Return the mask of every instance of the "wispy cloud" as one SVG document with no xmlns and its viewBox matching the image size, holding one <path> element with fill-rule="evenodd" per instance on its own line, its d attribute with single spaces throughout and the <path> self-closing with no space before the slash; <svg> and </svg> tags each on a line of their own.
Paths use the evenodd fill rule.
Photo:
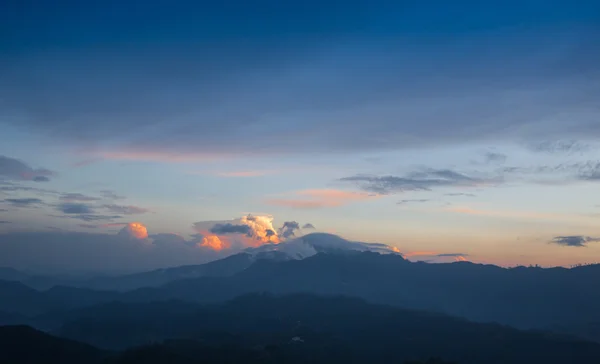
<svg viewBox="0 0 600 364">
<path fill-rule="evenodd" d="M 454 197 L 476 197 L 476 195 L 471 193 L 446 193 L 445 196 Z"/>
<path fill-rule="evenodd" d="M 584 153 L 589 151 L 593 149 L 593 146 L 589 143 L 577 140 L 555 140 L 549 141 L 532 142 L 526 145 L 528 149 L 535 152 L 555 154 L 565 154 Z"/>
<path fill-rule="evenodd" d="M 65 194 L 60 195 L 59 200 L 67 202 L 89 202 L 101 200 L 101 198 L 97 197 L 89 196 L 79 193 L 65 193 Z"/>
<path fill-rule="evenodd" d="M 130 215 L 143 214 L 150 212 L 149 209 L 137 206 L 127 205 L 105 204 L 107 205 L 102 205 L 102 209 L 103 208 L 113 213 L 126 215 Z"/>
<path fill-rule="evenodd" d="M 487 152 L 485 155 L 485 159 L 486 163 L 494 163 L 501 164 L 505 162 L 508 158 L 508 156 L 504 154 L 495 152 Z"/>
<path fill-rule="evenodd" d="M 11 205 L 17 207 L 26 207 L 44 205 L 45 203 L 41 199 L 35 198 L 8 198 L 10 199 L 5 199 L 2 201 L 8 203 Z"/>
<path fill-rule="evenodd" d="M 27 164 L 17 159 L 1 155 L 0 156 L 0 179 L 15 180 L 42 182 L 48 182 L 53 175 L 56 173 L 44 168 L 33 168 Z"/>
<path fill-rule="evenodd" d="M 93 208 L 89 205 L 82 203 L 62 203 L 57 206 L 57 210 L 66 214 L 91 214 L 94 212 Z"/>
<path fill-rule="evenodd" d="M 559 245 L 575 247 L 585 247 L 588 243 L 593 242 L 600 242 L 600 238 L 596 237 L 582 236 L 560 236 L 554 237 L 551 241 L 551 243 Z"/>
<path fill-rule="evenodd" d="M 109 190 L 103 190 L 101 191 L 100 192 L 102 197 L 106 199 L 113 200 L 122 200 L 126 198 L 117 194 L 113 191 Z"/>
<path fill-rule="evenodd" d="M 308 209 L 328 207 L 338 207 L 349 203 L 373 198 L 378 196 L 374 194 L 363 192 L 355 192 L 331 189 L 315 189 L 313 190 L 308 190 L 298 191 L 292 194 L 293 197 L 268 199 L 267 203 L 274 205 L 302 209 Z"/>
<path fill-rule="evenodd" d="M 412 191 L 429 191 L 435 188 L 450 187 L 479 187 L 501 182 L 501 178 L 486 178 L 469 176 L 462 173 L 447 169 L 429 169 L 422 171 L 414 172 L 404 176 L 394 176 L 390 175 L 386 176 L 358 175 L 341 178 L 340 181 L 353 183 L 365 191 L 381 194 L 391 194 Z"/>
<path fill-rule="evenodd" d="M 431 201 L 428 199 L 405 199 L 397 202 L 398 206 L 399 205 L 414 203 L 423 203 Z"/>
</svg>

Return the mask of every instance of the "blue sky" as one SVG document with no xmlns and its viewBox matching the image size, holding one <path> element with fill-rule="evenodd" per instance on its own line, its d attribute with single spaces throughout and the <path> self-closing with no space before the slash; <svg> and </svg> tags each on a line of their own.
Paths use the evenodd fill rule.
<svg viewBox="0 0 600 364">
<path fill-rule="evenodd" d="M 473 261 L 507 265 L 524 264 L 563 265 L 600 261 L 600 198 L 597 193 L 600 180 L 600 5 L 592 1 L 354 1 L 266 1 L 213 3 L 108 1 L 33 2 L 8 4 L 0 17 L 0 80 L 0 188 L 0 228 L 6 241 L 19 238 L 18 233 L 59 234 L 115 235 L 127 222 L 140 221 L 151 234 L 178 233 L 186 238 L 207 232 L 194 223 L 230 221 L 248 214 L 271 216 L 274 230 L 287 221 L 313 224 L 319 231 L 333 232 L 349 239 L 391 244 L 415 259 L 430 259 L 432 255 L 461 253 Z M 14 243 L 4 246 L 2 264 L 36 262 L 40 269 L 50 265 L 17 252 Z M 213 259 L 215 254 L 201 250 L 192 259 Z M 174 263 L 157 258 L 148 267 Z M 43 248 L 70 250 L 63 246 Z"/>
</svg>

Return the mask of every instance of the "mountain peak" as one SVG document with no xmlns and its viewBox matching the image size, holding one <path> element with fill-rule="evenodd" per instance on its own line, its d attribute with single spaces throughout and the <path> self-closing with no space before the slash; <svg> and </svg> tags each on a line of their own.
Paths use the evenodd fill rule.
<svg viewBox="0 0 600 364">
<path fill-rule="evenodd" d="M 300 237 L 277 244 L 269 244 L 263 245 L 257 248 L 251 248 L 244 250 L 257 258 L 264 258 L 280 260 L 296 260 L 303 259 L 321 253 L 341 253 L 353 251 L 362 252 L 374 252 L 382 254 L 400 254 L 397 248 L 378 243 L 369 243 L 350 241 L 336 235 L 327 233 L 312 233 Z"/>
</svg>

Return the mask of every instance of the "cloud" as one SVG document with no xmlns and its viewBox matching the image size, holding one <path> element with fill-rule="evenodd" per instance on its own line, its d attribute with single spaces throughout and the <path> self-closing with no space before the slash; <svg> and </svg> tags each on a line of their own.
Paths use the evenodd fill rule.
<svg viewBox="0 0 600 364">
<path fill-rule="evenodd" d="M 155 244 L 186 244 L 188 243 L 184 237 L 178 234 L 174 233 L 161 233 L 157 234 L 153 234 L 148 236 L 152 241 Z"/>
<path fill-rule="evenodd" d="M 593 242 L 600 242 L 600 238 L 585 236 L 559 236 L 552 238 L 551 243 L 559 245 L 575 247 L 585 247 L 588 243 Z"/>
<path fill-rule="evenodd" d="M 117 195 L 114 191 L 108 190 L 102 190 L 100 192 L 103 198 L 113 200 L 122 200 L 126 198 L 123 196 Z"/>
<path fill-rule="evenodd" d="M 67 218 L 76 219 L 88 222 L 103 221 L 111 221 L 113 220 L 122 218 L 123 216 L 115 215 L 111 215 L 89 214 L 69 214 L 67 215 L 61 215 L 59 216 L 53 215 L 53 217 L 62 218 Z"/>
<path fill-rule="evenodd" d="M 327 18 L 351 20 L 336 22 L 335 28 L 316 19 L 324 14 L 320 8 L 303 12 L 304 21 L 295 21 L 281 28 L 270 28 L 283 36 L 269 39 L 269 46 L 256 34 L 264 34 L 264 24 L 274 25 L 273 19 L 285 19 L 290 8 L 284 6 L 267 20 L 263 15 L 249 17 L 248 34 L 238 34 L 233 19 L 238 19 L 243 13 L 223 14 L 204 8 L 203 19 L 225 19 L 221 22 L 202 21 L 202 30 L 182 20 L 181 29 L 193 30 L 188 39 L 198 39 L 194 29 L 215 35 L 225 30 L 232 38 L 209 55 L 196 51 L 197 44 L 171 48 L 160 42 L 124 50 L 116 46 L 70 50 L 63 49 L 52 55 L 38 54 L 36 59 L 27 51 L 9 58 L 0 72 L 4 124 L 50 140 L 110 158 L 158 160 L 186 160 L 217 155 L 243 156 L 314 153 L 404 150 L 479 142 L 517 141 L 533 139 L 577 138 L 596 139 L 600 136 L 593 102 L 598 99 L 598 66 L 591 63 L 598 58 L 598 33 L 594 24 L 542 31 L 532 23 L 518 31 L 487 32 L 491 29 L 506 29 L 497 19 L 505 18 L 503 24 L 518 22 L 516 15 L 506 18 L 487 14 L 476 20 L 487 28 L 468 35 L 455 29 L 442 29 L 443 41 L 420 43 L 421 34 L 431 34 L 430 22 L 413 22 L 428 13 L 420 3 L 408 10 L 398 2 L 390 8 L 384 6 L 366 10 L 364 20 L 357 23 L 355 9 L 329 9 Z M 314 42 L 285 34 L 315 34 L 316 23 L 323 38 Z M 85 24 L 89 31 L 80 34 L 99 34 L 93 24 Z M 518 14 L 505 5 L 502 14 Z M 398 15 L 392 23 L 384 12 Z M 411 32 L 396 24 L 411 24 Z M 376 35 L 389 34 L 389 42 Z M 249 43 L 266 45 L 248 48 Z M 349 40 L 348 34 L 362 34 Z M 9 112 L 24 117 L 8 117 Z"/>
<path fill-rule="evenodd" d="M 273 226 L 273 217 L 269 216 L 261 215 L 248 215 L 241 218 L 240 221 L 243 224 L 249 226 L 252 232 L 252 237 L 260 242 L 259 244 L 253 244 L 256 245 L 260 245 L 263 243 L 278 243 L 280 238 L 275 234 L 275 229 Z"/>
<path fill-rule="evenodd" d="M 0 220 L 0 224 L 9 224 L 12 222 L 4 220 Z"/>
<path fill-rule="evenodd" d="M 554 140 L 552 141 L 532 142 L 526 145 L 528 149 L 532 151 L 541 153 L 558 154 L 565 154 L 584 153 L 589 151 L 593 149 L 592 145 L 588 144 L 588 143 L 576 140 Z"/>
<path fill-rule="evenodd" d="M 59 192 L 52 190 L 28 186 L 18 185 L 8 182 L 4 182 L 0 181 L 1 184 L 3 184 L 0 188 L 0 192 L 29 192 L 38 195 L 51 195 L 51 196 L 59 194 Z"/>
<path fill-rule="evenodd" d="M 57 210 L 62 212 L 66 214 L 93 214 L 94 211 L 89 205 L 81 203 L 63 203 L 57 206 Z"/>
<path fill-rule="evenodd" d="M 315 226 L 314 225 L 310 223 L 307 223 L 303 225 L 302 228 L 303 229 L 315 229 Z"/>
<path fill-rule="evenodd" d="M 89 202 L 101 200 L 101 198 L 84 195 L 80 193 L 64 193 L 58 198 L 62 201 L 69 202 Z"/>
<path fill-rule="evenodd" d="M 500 182 L 498 178 L 493 179 L 487 178 L 473 177 L 448 169 L 427 169 L 423 171 L 414 172 L 404 176 L 384 176 L 358 175 L 341 178 L 340 181 L 352 183 L 364 190 L 370 192 L 384 195 L 412 191 L 429 191 L 434 188 L 453 187 L 477 187 Z"/>
<path fill-rule="evenodd" d="M 10 199 L 5 199 L 2 201 L 8 203 L 13 206 L 18 207 L 25 207 L 36 206 L 46 204 L 41 199 L 35 198 L 8 198 Z"/>
<path fill-rule="evenodd" d="M 300 230 L 300 225 L 298 222 L 294 221 L 285 221 L 283 225 L 279 230 L 279 234 L 285 239 L 287 239 L 295 236 L 295 232 L 299 230 Z"/>
<path fill-rule="evenodd" d="M 487 152 L 485 155 L 485 159 L 486 163 L 490 163 L 501 164 L 505 163 L 508 158 L 507 155 L 501 153 L 493 152 Z"/>
<path fill-rule="evenodd" d="M 224 224 L 217 224 L 213 226 L 210 230 L 211 233 L 219 235 L 220 234 L 244 234 L 249 236 L 253 236 L 253 231 L 249 225 L 236 225 L 229 223 Z"/>
<path fill-rule="evenodd" d="M 126 225 L 122 230 L 120 230 L 118 234 L 125 237 L 133 239 L 143 240 L 148 238 L 148 233 L 147 229 L 145 225 L 139 222 L 131 222 Z"/>
<path fill-rule="evenodd" d="M 290 229 L 295 225 L 288 223 L 285 229 L 280 229 L 285 235 L 278 235 L 277 231 L 273 226 L 273 217 L 268 215 L 254 215 L 250 214 L 234 220 L 226 221 L 203 221 L 194 223 L 193 228 L 199 233 L 196 237 L 200 245 L 208 248 L 222 250 L 230 250 L 241 249 L 251 247 L 257 247 L 266 244 L 276 244 L 289 237 Z"/>
<path fill-rule="evenodd" d="M 95 229 L 101 227 L 101 225 L 94 224 L 90 224 L 82 223 L 77 225 L 80 227 L 92 229 Z"/>
<path fill-rule="evenodd" d="M 112 204 L 107 204 L 109 205 L 102 205 L 102 207 L 113 213 L 125 215 L 132 215 L 148 213 L 150 210 L 146 208 L 139 207 L 130 205 L 128 206 Z"/>
<path fill-rule="evenodd" d="M 468 254 L 462 253 L 443 253 L 441 254 L 437 254 L 437 257 L 464 257 L 468 256 Z"/>
<path fill-rule="evenodd" d="M 447 196 L 456 197 L 460 196 L 465 197 L 476 197 L 476 195 L 471 193 L 447 193 L 443 195 Z"/>
<path fill-rule="evenodd" d="M 427 262 L 428 263 L 448 263 L 450 257 L 450 261 L 459 262 L 467 261 L 469 254 L 463 253 L 439 253 L 431 251 L 416 251 L 414 252 L 405 253 L 402 255 L 406 258 L 413 258 L 414 260 Z"/>
<path fill-rule="evenodd" d="M 189 243 L 177 243 L 160 234 L 152 239 L 141 240 L 125 235 L 102 233 L 97 230 L 90 232 L 75 232 L 53 229 L 52 231 L 36 232 L 12 232 L 0 233 L 0 266 L 10 266 L 18 269 L 31 270 L 43 273 L 78 273 L 87 272 L 95 274 L 104 273 L 108 274 L 131 273 L 161 268 L 203 263 L 224 257 L 232 252 L 218 252 Z"/>
<path fill-rule="evenodd" d="M 398 205 L 412 203 L 423 203 L 431 201 L 428 199 L 405 199 L 397 202 Z"/>
<path fill-rule="evenodd" d="M 356 201 L 364 200 L 375 197 L 375 194 L 329 189 L 317 189 L 315 190 L 308 190 L 298 191 L 294 193 L 292 198 L 273 198 L 266 201 L 269 204 L 279 206 L 301 209 L 310 209 L 328 207 L 338 207 Z"/>
<path fill-rule="evenodd" d="M 47 169 L 41 168 L 35 169 L 20 160 L 1 155 L 0 156 L 0 179 L 27 181 L 42 182 L 48 182 L 50 177 L 54 176 L 55 173 Z"/>
</svg>

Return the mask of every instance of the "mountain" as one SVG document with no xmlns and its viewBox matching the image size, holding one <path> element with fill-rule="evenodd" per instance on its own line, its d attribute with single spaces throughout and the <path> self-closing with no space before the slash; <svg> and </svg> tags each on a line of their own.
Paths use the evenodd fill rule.
<svg viewBox="0 0 600 364">
<path fill-rule="evenodd" d="M 0 267 L 0 280 L 13 281 L 21 281 L 27 279 L 29 276 L 25 273 L 19 271 L 15 269 L 8 267 Z"/>
<path fill-rule="evenodd" d="M 79 283 L 78 285 L 88 288 L 103 290 L 110 290 L 125 291 L 143 287 L 156 287 L 172 281 L 183 279 L 196 278 L 208 276 L 228 276 L 239 272 L 250 266 L 255 260 L 252 254 L 244 253 L 239 253 L 219 260 L 199 265 L 191 265 L 162 269 L 139 273 L 113 277 L 103 277 Z"/>
<path fill-rule="evenodd" d="M 0 326 L 0 363 L 5 363 L 18 364 L 22 363 L 49 364 L 56 364 L 103 363 L 106 353 L 89 345 L 65 339 L 54 337 L 26 326 Z"/>
<path fill-rule="evenodd" d="M 263 346 L 250 347 L 238 342 L 227 335 L 220 335 L 224 337 L 218 343 L 214 340 L 210 343 L 194 340 L 167 340 L 161 343 L 154 343 L 139 347 L 129 348 L 121 352 L 107 352 L 82 343 L 49 335 L 26 326 L 0 326 L 0 362 L 14 364 L 69 364 L 73 363 L 100 364 L 236 364 L 240 363 L 255 364 L 298 364 L 310 362 L 315 364 L 346 363 L 390 363 L 387 359 L 382 361 L 377 357 L 370 357 L 367 361 L 349 356 L 360 351 L 329 340 L 294 341 L 286 340 Z M 430 359 L 426 361 L 411 361 L 406 364 L 453 364 L 439 359 Z"/>
<path fill-rule="evenodd" d="M 314 233 L 277 244 L 266 244 L 256 248 L 249 248 L 242 252 L 219 260 L 199 265 L 190 265 L 113 277 L 105 277 L 73 283 L 71 285 L 92 289 L 126 291 L 144 287 L 156 287 L 177 280 L 193 278 L 230 276 L 244 270 L 258 260 L 264 259 L 281 261 L 305 259 L 319 253 L 340 254 L 356 251 L 369 251 L 378 252 L 383 254 L 388 253 L 399 254 L 396 249 L 383 244 L 373 244 L 348 241 L 336 235 L 321 233 Z"/>
<path fill-rule="evenodd" d="M 175 281 L 158 288 L 145 288 L 125 293 L 121 299 L 128 301 L 146 301 L 172 299 L 205 302 L 216 302 L 231 299 L 242 294 L 257 292 L 270 292 L 280 294 L 300 293 L 305 292 L 325 295 L 338 294 L 363 298 L 375 303 L 389 304 L 401 307 L 427 310 L 445 313 L 483 322 L 498 322 L 522 328 L 546 328 L 552 326 L 579 323 L 600 322 L 600 313 L 596 308 L 600 298 L 600 291 L 594 288 L 600 281 L 600 265 L 570 269 L 556 268 L 552 269 L 530 268 L 506 269 L 494 266 L 463 262 L 443 264 L 412 263 L 398 255 L 356 252 L 345 254 L 320 254 L 301 260 L 283 261 L 259 260 L 244 271 L 229 277 L 210 277 Z"/>
<path fill-rule="evenodd" d="M 545 333 L 527 332 L 492 324 L 480 324 L 444 315 L 371 304 L 359 299 L 344 297 L 321 297 L 305 294 L 278 296 L 263 294 L 251 294 L 220 304 L 202 305 L 179 302 L 162 302 L 134 304 L 114 303 L 88 309 L 75 320 L 64 325 L 60 333 L 64 337 L 81 340 L 100 347 L 119 350 L 130 347 L 173 339 L 191 340 L 210 346 L 233 345 L 244 348 L 263 348 L 271 346 L 283 348 L 284 363 L 292 353 L 298 362 L 309 362 L 310 357 L 316 357 L 318 362 L 363 362 L 382 363 L 438 357 L 462 363 L 598 363 L 600 359 L 600 344 L 582 341 Z"/>
<path fill-rule="evenodd" d="M 335 254 L 344 254 L 350 252 L 374 252 L 384 254 L 400 254 L 398 249 L 384 244 L 355 242 L 346 240 L 336 235 L 324 233 L 313 233 L 304 236 L 277 244 L 266 244 L 256 248 L 250 248 L 245 251 L 255 257 L 265 257 L 263 258 L 275 257 L 279 260 L 301 260 L 315 255 L 320 253 Z"/>
<path fill-rule="evenodd" d="M 330 249 L 302 259 L 292 259 L 290 251 L 284 245 L 282 250 L 257 250 L 211 263 L 211 270 L 204 268 L 207 276 L 175 280 L 161 286 L 141 288 L 125 292 L 101 291 L 64 287 L 55 287 L 47 291 L 37 291 L 13 282 L 0 282 L 0 312 L 33 316 L 49 312 L 54 316 L 40 324 L 44 328 L 56 326 L 56 312 L 113 301 L 130 302 L 144 302 L 174 300 L 208 303 L 223 302 L 244 294 L 259 292 L 281 294 L 308 293 L 323 295 L 342 295 L 362 298 L 371 302 L 412 309 L 422 309 L 462 317 L 479 322 L 496 322 L 520 328 L 550 329 L 593 339 L 598 339 L 597 324 L 600 320 L 597 304 L 600 300 L 600 292 L 596 288 L 600 282 L 600 265 L 578 267 L 570 269 L 560 268 L 547 269 L 522 267 L 509 269 L 466 262 L 443 264 L 415 263 L 405 260 L 400 254 L 384 254 L 346 249 Z M 261 253 L 280 252 L 279 259 L 260 259 Z M 330 244 L 321 249 L 329 248 L 335 244 Z"/>
</svg>

